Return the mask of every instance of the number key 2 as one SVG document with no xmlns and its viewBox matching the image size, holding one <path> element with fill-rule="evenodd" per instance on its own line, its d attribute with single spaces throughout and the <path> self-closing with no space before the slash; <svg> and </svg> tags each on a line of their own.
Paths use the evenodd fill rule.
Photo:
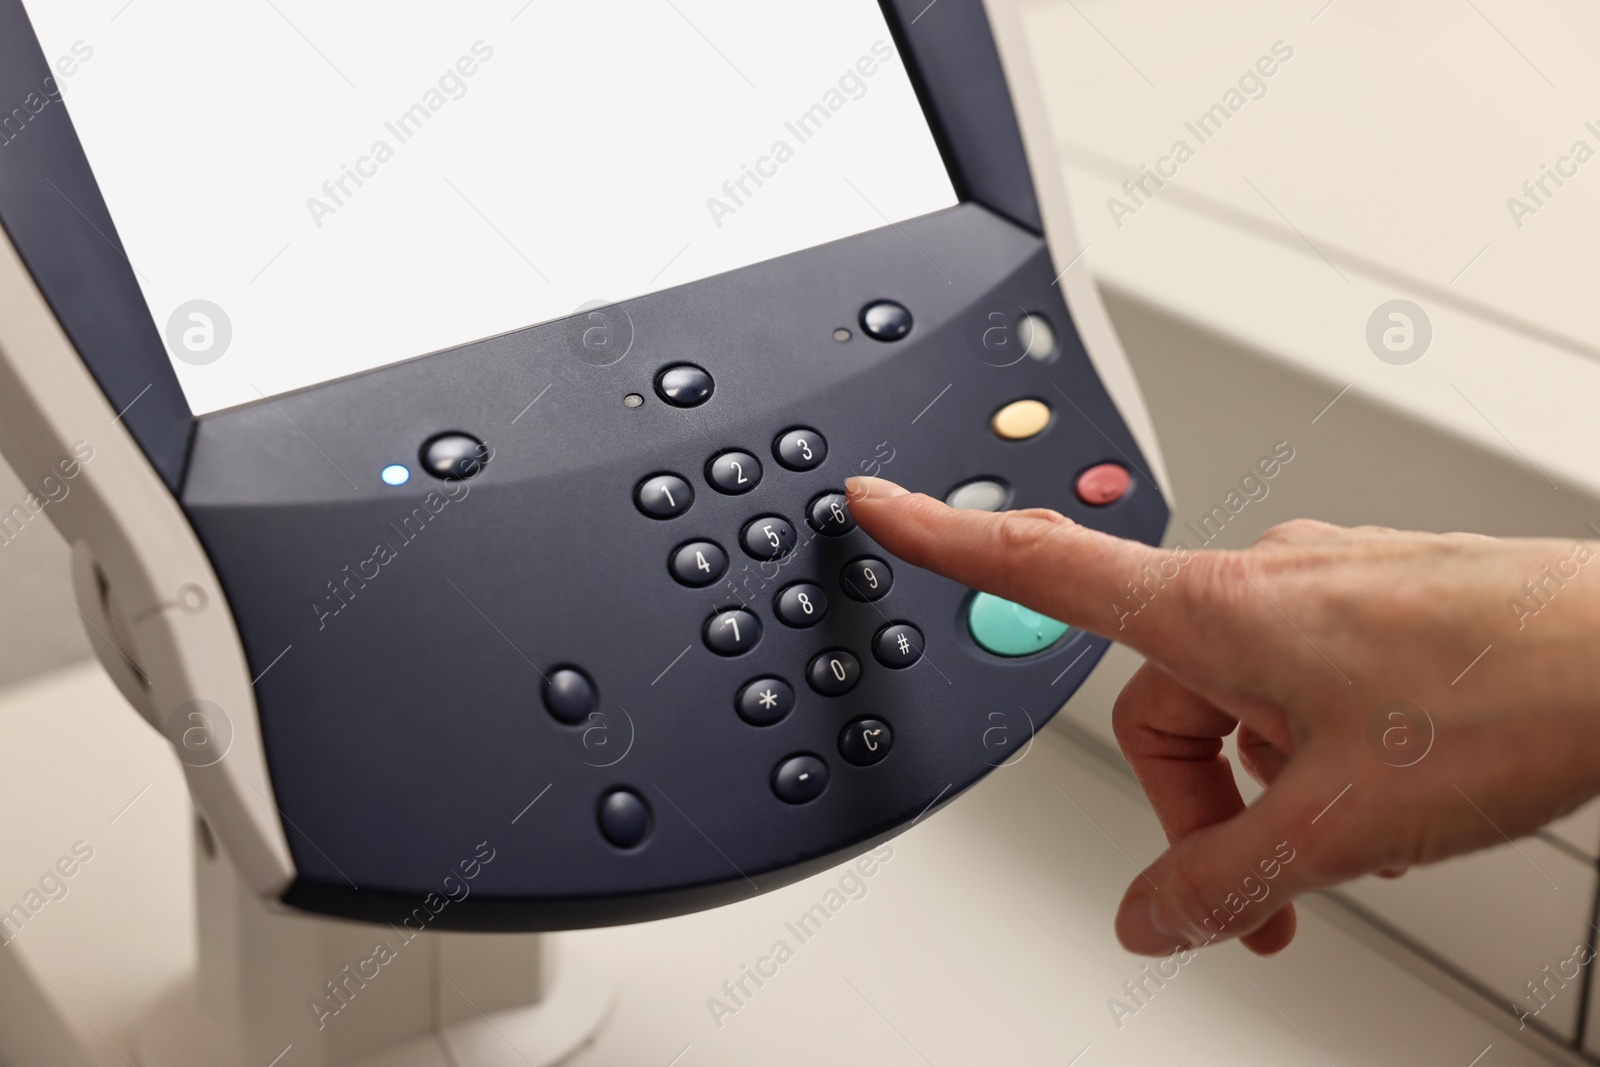
<svg viewBox="0 0 1600 1067">
<path fill-rule="evenodd" d="M 714 458 L 707 466 L 706 479 L 720 492 L 732 495 L 742 494 L 755 488 L 762 478 L 762 465 L 756 457 L 746 452 L 734 450 L 722 453 Z"/>
</svg>

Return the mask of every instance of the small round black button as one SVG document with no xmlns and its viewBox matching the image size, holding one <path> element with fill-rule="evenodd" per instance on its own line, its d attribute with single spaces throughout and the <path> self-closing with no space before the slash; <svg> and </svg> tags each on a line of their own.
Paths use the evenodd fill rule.
<svg viewBox="0 0 1600 1067">
<path fill-rule="evenodd" d="M 614 846 L 621 849 L 630 849 L 638 846 L 647 838 L 653 826 L 653 818 L 648 802 L 629 789 L 615 789 L 603 796 L 599 804 L 597 816 L 602 835 Z"/>
<path fill-rule="evenodd" d="M 882 598 L 890 591 L 893 581 L 892 571 L 884 561 L 874 557 L 861 557 L 851 562 L 841 571 L 840 584 L 848 596 L 858 601 L 873 602 Z"/>
<path fill-rule="evenodd" d="M 858 683 L 861 673 L 860 661 L 850 652 L 840 649 L 834 649 L 819 654 L 810 661 L 807 674 L 809 683 L 816 692 L 828 696 L 836 696 L 846 693 Z"/>
<path fill-rule="evenodd" d="M 426 441 L 420 451 L 421 464 L 429 473 L 440 479 L 466 479 L 480 472 L 488 457 L 488 450 L 480 440 L 468 434 L 457 432 L 449 432 L 433 436 Z"/>
<path fill-rule="evenodd" d="M 876 764 L 888 756 L 893 740 L 892 732 L 888 724 L 880 720 L 868 718 L 852 722 L 841 732 L 838 743 L 839 751 L 846 761 L 856 766 L 867 766 Z"/>
<path fill-rule="evenodd" d="M 761 726 L 771 725 L 781 720 L 792 710 L 796 696 L 789 684 L 775 677 L 765 677 L 749 682 L 740 690 L 736 699 L 736 708 L 741 718 L 752 725 Z"/>
<path fill-rule="evenodd" d="M 713 393 L 714 383 L 710 375 L 701 367 L 685 363 L 668 367 L 657 376 L 655 386 L 658 395 L 668 403 L 678 407 L 693 407 L 705 402 Z"/>
<path fill-rule="evenodd" d="M 741 538 L 744 549 L 753 558 L 763 561 L 773 561 L 788 555 L 794 549 L 798 536 L 793 525 L 781 517 L 768 515 L 754 519 L 744 528 Z"/>
<path fill-rule="evenodd" d="M 843 536 L 856 528 L 856 524 L 848 508 L 848 500 L 844 492 L 830 491 L 813 499 L 808 507 L 807 520 L 812 529 L 821 534 L 829 536 Z"/>
<path fill-rule="evenodd" d="M 676 474 L 658 474 L 646 479 L 637 486 L 635 497 L 637 506 L 644 514 L 657 519 L 673 518 L 687 510 L 693 501 L 693 489 L 686 480 Z"/>
<path fill-rule="evenodd" d="M 718 544 L 708 541 L 694 541 L 684 544 L 675 550 L 669 560 L 669 569 L 676 580 L 685 585 L 697 588 L 714 583 L 723 575 L 727 566 L 727 554 Z"/>
<path fill-rule="evenodd" d="M 880 300 L 866 306 L 861 312 L 860 322 L 864 331 L 878 340 L 887 342 L 902 339 L 911 331 L 913 317 L 906 307 L 894 301 Z"/>
<path fill-rule="evenodd" d="M 924 649 L 923 636 L 918 628 L 908 623 L 896 623 L 885 627 L 878 632 L 873 643 L 874 656 L 882 665 L 894 669 L 906 668 L 917 662 L 921 657 Z"/>
<path fill-rule="evenodd" d="M 774 441 L 773 454 L 783 466 L 793 471 L 808 471 L 817 467 L 825 460 L 827 453 L 827 444 L 824 438 L 814 430 L 802 426 L 785 431 Z"/>
<path fill-rule="evenodd" d="M 750 491 L 760 482 L 762 475 L 762 466 L 758 459 L 746 452 L 737 450 L 725 452 L 713 458 L 707 466 L 706 478 L 720 492 L 736 495 Z"/>
<path fill-rule="evenodd" d="M 704 641 L 712 651 L 722 656 L 733 656 L 741 654 L 754 647 L 761 635 L 761 622 L 752 612 L 741 608 L 732 608 L 719 611 L 706 622 L 704 629 Z"/>
<path fill-rule="evenodd" d="M 780 591 L 774 602 L 774 613 L 779 620 L 790 627 L 801 628 L 810 627 L 821 621 L 827 610 L 828 604 L 825 592 L 817 585 L 810 583 L 796 583 Z"/>
<path fill-rule="evenodd" d="M 583 721 L 597 705 L 597 691 L 592 681 L 582 672 L 574 668 L 560 668 L 550 672 L 546 680 L 543 696 L 546 707 L 555 718 L 567 724 L 576 724 Z"/>
<path fill-rule="evenodd" d="M 826 764 L 814 755 L 802 754 L 789 757 L 778 764 L 772 776 L 772 788 L 780 799 L 791 804 L 802 804 L 815 799 L 822 794 L 828 784 L 828 770 Z"/>
</svg>

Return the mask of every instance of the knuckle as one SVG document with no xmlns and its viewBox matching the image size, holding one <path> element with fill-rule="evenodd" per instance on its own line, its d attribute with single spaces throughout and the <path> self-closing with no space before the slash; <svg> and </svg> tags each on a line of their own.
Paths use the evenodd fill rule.
<svg viewBox="0 0 1600 1067">
<path fill-rule="evenodd" d="M 900 501 L 900 506 L 910 512 L 916 521 L 925 525 L 930 524 L 937 520 L 944 509 L 944 505 L 939 501 L 927 495 L 918 493 L 904 498 Z"/>
<path fill-rule="evenodd" d="M 1065 527 L 1074 525 L 1060 513 L 1046 509 L 1036 508 L 1006 512 L 1001 515 L 995 529 L 996 554 L 1009 584 L 1025 583 L 1037 579 L 1036 554 L 1038 550 Z"/>
<path fill-rule="evenodd" d="M 1259 535 L 1252 544 L 1259 545 L 1290 544 L 1324 537 L 1339 530 L 1341 528 L 1319 520 L 1304 517 L 1287 520 L 1270 527 Z"/>
<path fill-rule="evenodd" d="M 1185 583 L 1182 596 L 1189 611 L 1212 621 L 1225 621 L 1240 618 L 1251 606 L 1250 601 L 1256 594 L 1252 584 L 1257 578 L 1256 568 L 1246 554 L 1234 552 L 1207 553 L 1196 558 L 1192 582 Z"/>
<path fill-rule="evenodd" d="M 1158 669 L 1147 663 L 1135 672 L 1123 687 L 1112 705 L 1112 727 L 1114 736 L 1124 754 L 1131 757 L 1147 752 L 1156 729 L 1150 722 L 1152 705 L 1159 699 L 1159 690 L 1163 677 Z"/>
<path fill-rule="evenodd" d="M 1112 723 L 1113 733 L 1120 747 L 1125 752 L 1140 738 L 1143 728 L 1140 716 L 1141 702 L 1135 690 L 1137 679 L 1129 681 L 1114 702 L 1112 710 Z"/>
<path fill-rule="evenodd" d="M 1440 832 L 1441 820 L 1397 818 L 1382 813 L 1418 806 L 1418 798 L 1377 784 L 1354 769 L 1326 774 L 1314 795 L 1308 795 L 1297 813 L 1297 824 L 1307 827 L 1295 842 L 1297 853 L 1294 863 L 1298 883 L 1310 888 L 1340 884 L 1385 868 L 1402 869 L 1424 861 L 1429 841 Z M 1316 824 L 1310 822 L 1328 810 L 1328 801 L 1341 797 L 1342 782 L 1354 782 L 1349 795 L 1337 800 L 1337 806 Z"/>
<path fill-rule="evenodd" d="M 1000 549 L 1006 552 L 1024 552 L 1037 546 L 1052 535 L 1064 524 L 1068 524 L 1069 520 L 1059 513 L 1048 509 L 1034 508 L 1006 512 L 1000 516 L 996 534 Z"/>
<path fill-rule="evenodd" d="M 1454 547 L 1474 548 L 1497 543 L 1499 539 L 1490 535 L 1466 531 L 1452 531 L 1437 535 L 1441 541 Z"/>
<path fill-rule="evenodd" d="M 1334 830 L 1304 847 L 1301 875 L 1312 884 L 1321 885 L 1340 884 L 1369 874 L 1385 866 L 1409 866 L 1412 849 L 1397 841 L 1379 840 L 1369 827 L 1360 832 Z"/>
<path fill-rule="evenodd" d="M 897 555 L 913 565 L 925 565 L 933 556 L 937 547 L 937 541 L 930 537 L 930 532 L 938 529 L 939 512 L 944 506 L 930 497 L 920 494 L 914 494 L 900 499 L 898 505 L 908 517 L 907 529 L 910 534 L 894 546 Z"/>
</svg>

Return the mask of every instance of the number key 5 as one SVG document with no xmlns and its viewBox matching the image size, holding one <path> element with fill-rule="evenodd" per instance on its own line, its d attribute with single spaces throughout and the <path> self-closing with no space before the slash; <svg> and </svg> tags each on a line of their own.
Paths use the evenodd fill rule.
<svg viewBox="0 0 1600 1067">
<path fill-rule="evenodd" d="M 779 516 L 768 515 L 754 519 L 745 526 L 741 539 L 743 548 L 752 558 L 763 561 L 773 561 L 788 555 L 794 548 L 797 542 L 797 534 L 793 525 Z"/>
</svg>

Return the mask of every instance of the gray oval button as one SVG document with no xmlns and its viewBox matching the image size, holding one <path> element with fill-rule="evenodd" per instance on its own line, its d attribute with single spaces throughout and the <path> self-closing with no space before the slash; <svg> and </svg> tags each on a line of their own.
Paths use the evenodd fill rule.
<svg viewBox="0 0 1600 1067">
<path fill-rule="evenodd" d="M 947 495 L 946 502 L 952 508 L 993 512 L 1003 510 L 1010 501 L 1010 487 L 999 481 L 991 479 L 978 479 L 958 485 Z"/>
<path fill-rule="evenodd" d="M 1053 362 L 1058 350 L 1058 345 L 1055 332 L 1049 321 L 1039 314 L 1028 314 L 1019 321 L 1017 328 L 1019 340 L 1023 346 L 1025 355 L 1039 362 L 1046 363 Z"/>
</svg>

